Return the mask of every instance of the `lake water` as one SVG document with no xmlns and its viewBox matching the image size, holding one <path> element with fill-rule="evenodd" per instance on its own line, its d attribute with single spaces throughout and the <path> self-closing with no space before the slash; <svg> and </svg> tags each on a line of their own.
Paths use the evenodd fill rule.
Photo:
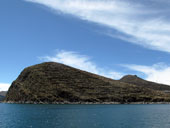
<svg viewBox="0 0 170 128">
<path fill-rule="evenodd" d="M 170 128 L 170 105 L 33 105 L 11 104 L 0 104 L 0 128 Z"/>
</svg>

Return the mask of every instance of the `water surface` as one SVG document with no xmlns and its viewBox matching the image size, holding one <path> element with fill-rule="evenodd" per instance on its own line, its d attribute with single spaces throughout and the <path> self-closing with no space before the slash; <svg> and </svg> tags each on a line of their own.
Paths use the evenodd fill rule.
<svg viewBox="0 0 170 128">
<path fill-rule="evenodd" d="M 170 128 L 170 105 L 113 105 L 44 105 L 12 104 L 0 104 L 0 128 Z"/>
</svg>

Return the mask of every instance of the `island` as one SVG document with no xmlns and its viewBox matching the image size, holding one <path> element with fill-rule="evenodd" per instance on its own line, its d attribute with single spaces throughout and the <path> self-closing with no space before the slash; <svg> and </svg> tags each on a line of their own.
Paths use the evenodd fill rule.
<svg viewBox="0 0 170 128">
<path fill-rule="evenodd" d="M 41 104 L 115 104 L 148 103 L 170 103 L 170 86 L 156 83 L 147 81 L 142 79 L 135 75 L 128 75 L 119 80 L 115 80 L 84 71 L 62 64 L 54 62 L 46 62 L 39 64 L 35 65 L 25 68 L 18 77 L 12 84 L 9 89 L 6 95 L 4 102 L 9 103 L 18 103 Z"/>
</svg>

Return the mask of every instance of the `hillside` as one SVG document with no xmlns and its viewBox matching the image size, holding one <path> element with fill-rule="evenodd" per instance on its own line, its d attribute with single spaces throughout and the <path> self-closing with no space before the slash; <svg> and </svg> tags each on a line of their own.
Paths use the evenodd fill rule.
<svg viewBox="0 0 170 128">
<path fill-rule="evenodd" d="M 121 82 L 123 82 L 136 85 L 142 87 L 149 88 L 155 90 L 166 92 L 170 92 L 170 86 L 162 84 L 160 84 L 153 82 L 147 81 L 140 78 L 135 75 L 127 75 L 120 79 Z"/>
<path fill-rule="evenodd" d="M 0 95 L 2 96 L 6 96 L 7 91 L 0 91 Z"/>
<path fill-rule="evenodd" d="M 123 82 L 110 79 L 90 73 L 83 71 L 61 64 L 52 62 L 47 62 L 49 63 L 44 63 L 32 66 L 24 69 L 16 80 L 12 84 L 8 92 L 5 100 L 6 102 L 25 103 L 88 103 L 93 103 L 116 102 L 123 103 L 138 102 L 170 102 L 170 95 L 160 91 L 149 88 L 145 88 L 144 86 L 140 86 Z"/>
<path fill-rule="evenodd" d="M 4 100 L 7 92 L 5 91 L 1 91 L 0 94 L 0 102 Z"/>
</svg>

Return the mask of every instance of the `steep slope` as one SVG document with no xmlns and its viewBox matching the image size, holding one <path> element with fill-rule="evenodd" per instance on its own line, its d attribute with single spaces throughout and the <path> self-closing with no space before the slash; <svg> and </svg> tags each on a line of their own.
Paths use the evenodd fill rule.
<svg viewBox="0 0 170 128">
<path fill-rule="evenodd" d="M 170 92 L 170 86 L 162 84 L 160 84 L 144 80 L 140 78 L 135 75 L 127 75 L 125 76 L 119 80 L 126 83 L 127 83 L 136 85 L 142 87 L 149 88 L 155 90 L 166 92 L 168 92 L 166 93 Z"/>
<path fill-rule="evenodd" d="M 115 102 L 125 103 L 132 102 L 170 102 L 170 96 L 162 92 L 153 90 L 151 89 L 138 86 L 110 79 L 90 73 L 83 71 L 61 64 L 52 62 L 47 62 L 49 63 L 44 63 L 32 66 L 27 68 L 23 70 L 19 76 L 12 84 L 7 93 L 6 102 L 27 103 L 71 103 L 75 102 L 78 103 L 82 102 L 83 103 L 87 102 L 92 103 Z"/>
</svg>

